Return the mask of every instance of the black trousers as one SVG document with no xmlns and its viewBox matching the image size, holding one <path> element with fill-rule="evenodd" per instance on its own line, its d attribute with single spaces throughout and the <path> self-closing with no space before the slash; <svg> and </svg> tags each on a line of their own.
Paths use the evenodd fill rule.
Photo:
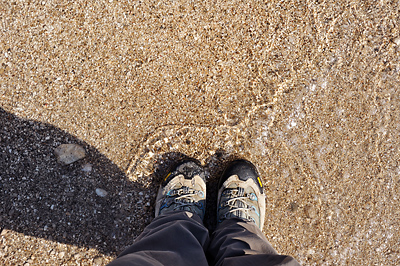
<svg viewBox="0 0 400 266">
<path fill-rule="evenodd" d="M 118 256 L 109 266 L 134 265 L 166 265 L 181 266 L 196 265 L 200 266 L 213 265 L 243 266 L 248 265 L 299 265 L 297 261 L 290 256 L 280 255 L 270 245 L 261 231 L 254 223 L 248 222 L 238 219 L 229 219 L 222 222 L 216 229 L 210 238 L 209 233 L 198 216 L 189 212 L 180 211 L 165 215 L 161 215 L 156 218 L 148 225 L 140 236 L 136 239 L 134 243 Z"/>
</svg>

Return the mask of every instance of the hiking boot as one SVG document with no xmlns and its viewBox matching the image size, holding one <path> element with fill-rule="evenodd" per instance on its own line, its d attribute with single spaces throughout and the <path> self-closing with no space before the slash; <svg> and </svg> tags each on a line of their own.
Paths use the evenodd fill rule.
<svg viewBox="0 0 400 266">
<path fill-rule="evenodd" d="M 262 230 L 263 229 L 265 214 L 265 202 L 266 198 L 263 190 L 263 186 L 256 168 L 253 164 L 245 160 L 237 160 L 230 163 L 222 175 L 219 182 L 219 184 L 217 218 L 219 223 L 226 219 L 237 218 L 253 222 Z"/>
<path fill-rule="evenodd" d="M 186 160 L 179 163 L 173 169 L 164 179 L 159 189 L 156 201 L 155 213 L 155 217 L 162 214 L 168 213 L 173 211 L 182 210 L 197 214 L 202 219 L 204 218 L 206 201 L 206 184 L 205 182 L 206 174 L 202 167 L 195 162 Z"/>
</svg>

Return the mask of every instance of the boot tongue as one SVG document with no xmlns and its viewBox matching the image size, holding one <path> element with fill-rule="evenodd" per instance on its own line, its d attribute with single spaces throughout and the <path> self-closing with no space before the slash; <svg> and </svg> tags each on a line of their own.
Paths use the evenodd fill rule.
<svg viewBox="0 0 400 266">
<path fill-rule="evenodd" d="M 194 212 L 191 207 L 192 206 L 186 206 L 188 205 L 181 207 L 180 210 L 187 211 L 194 213 Z"/>
<path fill-rule="evenodd" d="M 186 211 L 193 212 L 193 200 L 190 198 L 183 198 L 178 200 L 183 205 L 179 207 L 179 211 L 180 210 Z M 185 186 L 184 185 L 181 189 L 181 194 L 179 195 L 185 195 L 190 194 L 190 190 L 189 187 Z"/>
<path fill-rule="evenodd" d="M 243 197 L 245 193 L 244 188 L 240 187 L 237 188 L 238 192 L 237 190 L 237 196 L 239 197 Z"/>
<path fill-rule="evenodd" d="M 185 202 L 187 203 L 191 202 L 193 204 L 183 205 L 179 207 L 179 210 L 186 211 L 196 214 L 202 218 L 203 218 L 204 213 L 202 213 L 202 210 L 197 206 L 195 205 L 197 204 L 189 200 Z"/>
<path fill-rule="evenodd" d="M 247 219 L 247 216 L 245 212 L 241 210 L 237 210 L 236 212 L 235 210 L 235 215 L 238 217 L 245 219 Z M 237 196 L 239 197 L 243 197 L 245 193 L 244 188 L 238 187 L 237 190 Z M 245 203 L 244 203 L 240 200 L 236 200 L 235 205 L 239 208 L 245 207 Z"/>
</svg>

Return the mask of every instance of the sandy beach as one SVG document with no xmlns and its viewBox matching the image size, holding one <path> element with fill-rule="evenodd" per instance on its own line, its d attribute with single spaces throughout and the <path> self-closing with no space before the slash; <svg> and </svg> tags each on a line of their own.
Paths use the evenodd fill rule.
<svg viewBox="0 0 400 266">
<path fill-rule="evenodd" d="M 397 1 L 280 1 L 276 0 L 154 1 L 113 0 L 107 1 L 13 0 L 0 3 L 0 265 L 104 265 L 130 244 L 153 218 L 158 181 L 175 159 L 187 157 L 197 158 L 209 170 L 208 192 L 216 191 L 216 181 L 227 162 L 235 158 L 247 158 L 258 167 L 266 190 L 267 208 L 264 233 L 278 253 L 291 255 L 303 265 L 399 265 L 400 181 L 400 6 Z M 86 157 L 68 165 L 58 162 L 54 151 L 60 144 L 76 144 L 84 148 Z M 213 228 L 215 215 L 215 198 L 209 197 L 205 224 Z"/>
</svg>

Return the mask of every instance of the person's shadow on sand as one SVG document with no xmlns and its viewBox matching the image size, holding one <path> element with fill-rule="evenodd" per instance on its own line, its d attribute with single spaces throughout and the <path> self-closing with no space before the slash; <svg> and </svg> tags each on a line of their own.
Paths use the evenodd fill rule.
<svg viewBox="0 0 400 266">
<path fill-rule="evenodd" d="M 156 164 L 152 178 L 153 184 L 147 188 L 130 180 L 116 165 L 92 146 L 62 130 L 48 124 L 20 118 L 0 108 L 0 229 L 10 229 L 24 234 L 64 243 L 96 249 L 106 255 L 115 255 L 131 244 L 153 218 L 154 214 L 153 207 L 160 179 L 177 160 L 187 158 L 182 153 L 164 153 L 159 159 L 163 164 Z M 86 157 L 69 165 L 59 164 L 53 150 L 60 145 L 70 143 L 81 145 L 86 150 Z M 218 152 L 207 160 L 212 165 L 219 165 L 229 157 L 222 152 Z M 211 179 L 207 186 L 211 195 L 216 195 L 216 180 Z M 222 166 L 211 168 L 211 176 L 215 176 L 221 171 Z M 96 194 L 96 188 L 104 189 L 107 193 L 104 198 Z M 214 215 L 215 207 L 208 207 L 206 218 Z M 215 206 L 216 197 L 208 197 L 208 206 Z M 206 225 L 212 228 L 213 224 L 206 221 Z"/>
<path fill-rule="evenodd" d="M 105 254 L 114 254 L 133 242 L 133 239 L 139 234 L 152 218 L 146 203 L 151 200 L 147 189 L 135 183 L 129 181 L 125 174 L 111 161 L 93 147 L 62 130 L 51 125 L 29 120 L 25 120 L 7 112 L 0 108 L 0 229 L 10 229 L 24 234 L 64 243 L 95 248 Z M 61 144 L 67 143 L 80 144 L 86 151 L 86 157 L 69 165 L 59 164 L 53 150 Z M 106 197 L 101 197 L 96 194 L 96 188 L 104 189 L 107 193 Z"/>
</svg>

